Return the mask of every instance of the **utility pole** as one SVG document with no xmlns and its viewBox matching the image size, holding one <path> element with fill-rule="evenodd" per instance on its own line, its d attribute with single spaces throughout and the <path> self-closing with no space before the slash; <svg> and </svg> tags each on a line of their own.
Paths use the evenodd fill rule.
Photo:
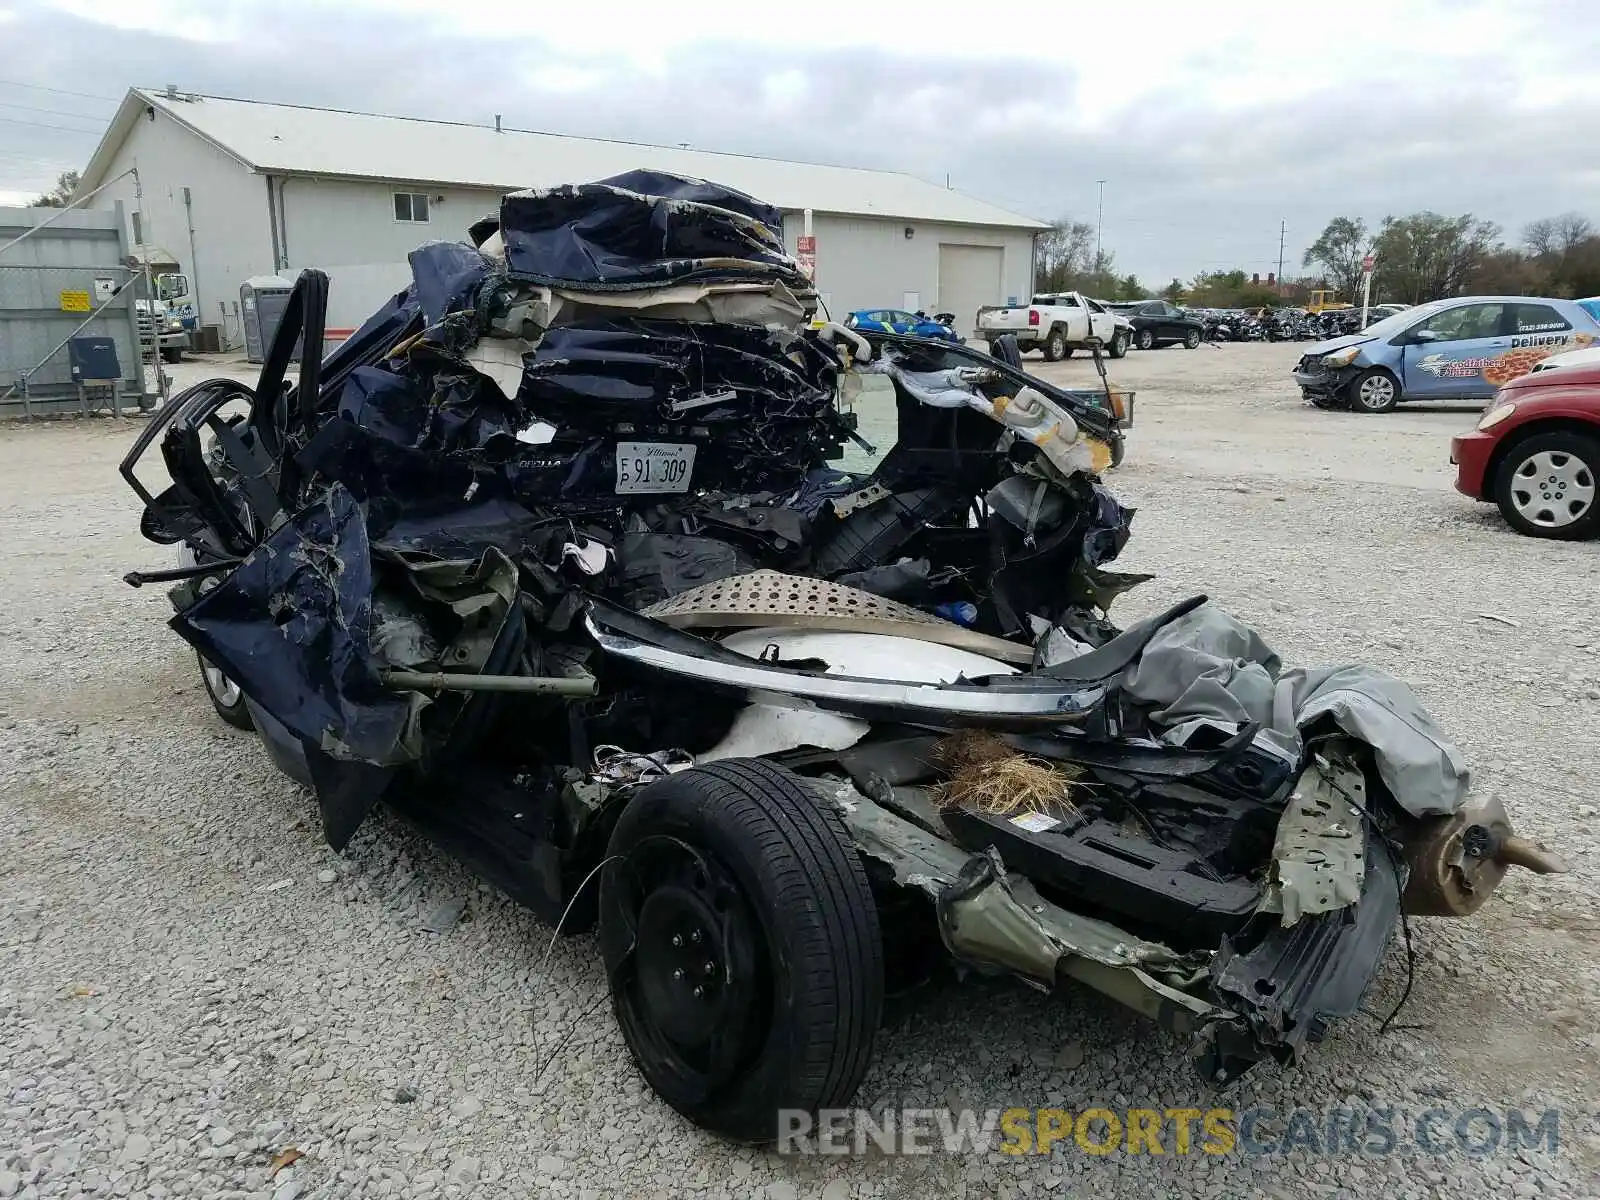
<svg viewBox="0 0 1600 1200">
<path fill-rule="evenodd" d="M 1094 268 L 1097 275 L 1102 271 L 1102 238 L 1103 216 L 1103 196 L 1106 180 L 1102 179 L 1097 180 L 1098 191 L 1096 237 L 1096 252 Z"/>
<path fill-rule="evenodd" d="M 1280 246 L 1278 260 L 1277 280 L 1280 295 L 1283 295 L 1284 279 L 1283 274 L 1286 231 L 1286 220 L 1280 222 Z"/>
</svg>

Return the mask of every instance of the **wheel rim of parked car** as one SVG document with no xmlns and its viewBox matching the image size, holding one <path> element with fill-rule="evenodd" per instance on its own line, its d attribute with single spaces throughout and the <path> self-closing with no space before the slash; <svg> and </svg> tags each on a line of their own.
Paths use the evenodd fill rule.
<svg viewBox="0 0 1600 1200">
<path fill-rule="evenodd" d="M 1140 349 L 1149 349 L 1153 346 L 1154 340 L 1153 334 L 1146 329 L 1138 334 L 1137 344 Z"/>
<path fill-rule="evenodd" d="M 1568 526 L 1583 518 L 1593 507 L 1596 497 L 1596 483 L 1593 469 L 1577 455 L 1557 450 L 1545 450 L 1529 455 L 1513 473 L 1510 493 L 1513 506 L 1530 524 L 1545 528 L 1560 528 Z"/>
<path fill-rule="evenodd" d="M 1383 375 L 1374 375 L 1361 382 L 1358 394 L 1358 401 L 1362 407 L 1370 409 L 1381 409 L 1391 404 L 1395 396 L 1395 386 L 1392 380 Z"/>
<path fill-rule="evenodd" d="M 218 704 L 230 708 L 237 704 L 241 698 L 240 688 L 218 668 L 206 662 L 201 669 L 208 689 Z"/>
</svg>

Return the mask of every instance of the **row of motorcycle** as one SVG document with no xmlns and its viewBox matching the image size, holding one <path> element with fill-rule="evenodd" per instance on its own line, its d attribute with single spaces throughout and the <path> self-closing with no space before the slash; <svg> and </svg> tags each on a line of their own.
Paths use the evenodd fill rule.
<svg viewBox="0 0 1600 1200">
<path fill-rule="evenodd" d="M 1318 313 L 1285 308 L 1260 312 L 1245 310 L 1197 310 L 1195 315 L 1202 320 L 1204 340 L 1212 342 L 1239 341 L 1301 341 L 1324 340 L 1361 331 L 1361 309 L 1328 310 Z"/>
</svg>

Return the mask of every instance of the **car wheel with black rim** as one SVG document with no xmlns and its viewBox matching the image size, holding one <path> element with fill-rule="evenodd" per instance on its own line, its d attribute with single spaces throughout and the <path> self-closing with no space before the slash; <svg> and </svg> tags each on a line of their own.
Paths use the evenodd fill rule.
<svg viewBox="0 0 1600 1200">
<path fill-rule="evenodd" d="M 1600 534 L 1600 492 L 1596 492 L 1600 471 L 1600 439 L 1568 429 L 1535 434 L 1515 444 L 1507 453 L 1496 474 L 1494 499 L 1508 523 L 1519 532 L 1534 537 L 1576 541 Z"/>
<path fill-rule="evenodd" d="M 203 685 L 217 714 L 228 724 L 238 729 L 248 731 L 253 730 L 254 726 L 240 688 L 218 668 L 197 652 L 197 656 Z"/>
<path fill-rule="evenodd" d="M 1129 337 L 1126 331 L 1119 331 L 1111 341 L 1109 349 L 1110 357 L 1117 359 L 1124 358 L 1129 348 Z"/>
<path fill-rule="evenodd" d="M 1152 330 L 1147 329 L 1137 331 L 1136 338 L 1136 345 L 1139 350 L 1149 350 L 1153 348 L 1155 344 L 1155 338 Z"/>
<path fill-rule="evenodd" d="M 1199 346 L 1201 339 L 1200 334 L 1198 330 L 1191 329 L 1184 335 L 1183 344 L 1186 349 L 1194 349 Z"/>
<path fill-rule="evenodd" d="M 1370 369 L 1362 373 L 1348 385 L 1347 390 L 1351 406 L 1355 411 L 1370 414 L 1380 414 L 1392 411 L 1397 405 L 1399 398 L 1399 388 L 1394 376 L 1381 369 Z"/>
<path fill-rule="evenodd" d="M 600 940 L 617 1019 L 634 1060 L 655 1092 L 694 1124 L 725 1137 L 758 1144 L 778 1137 L 780 1110 L 813 1111 L 847 1104 L 867 1069 L 883 1001 L 883 953 L 877 911 L 864 868 L 839 816 L 792 773 L 760 760 L 726 760 L 669 776 L 646 787 L 627 803 L 611 836 L 600 892 Z"/>
</svg>

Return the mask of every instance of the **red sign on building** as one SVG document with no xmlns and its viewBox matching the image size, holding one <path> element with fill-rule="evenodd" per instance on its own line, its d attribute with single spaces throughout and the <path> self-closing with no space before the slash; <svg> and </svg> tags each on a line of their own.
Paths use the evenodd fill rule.
<svg viewBox="0 0 1600 1200">
<path fill-rule="evenodd" d="M 796 259 L 801 269 L 808 278 L 814 279 L 815 273 L 815 261 L 816 239 L 814 235 L 799 235 L 797 239 L 797 246 Z"/>
</svg>

